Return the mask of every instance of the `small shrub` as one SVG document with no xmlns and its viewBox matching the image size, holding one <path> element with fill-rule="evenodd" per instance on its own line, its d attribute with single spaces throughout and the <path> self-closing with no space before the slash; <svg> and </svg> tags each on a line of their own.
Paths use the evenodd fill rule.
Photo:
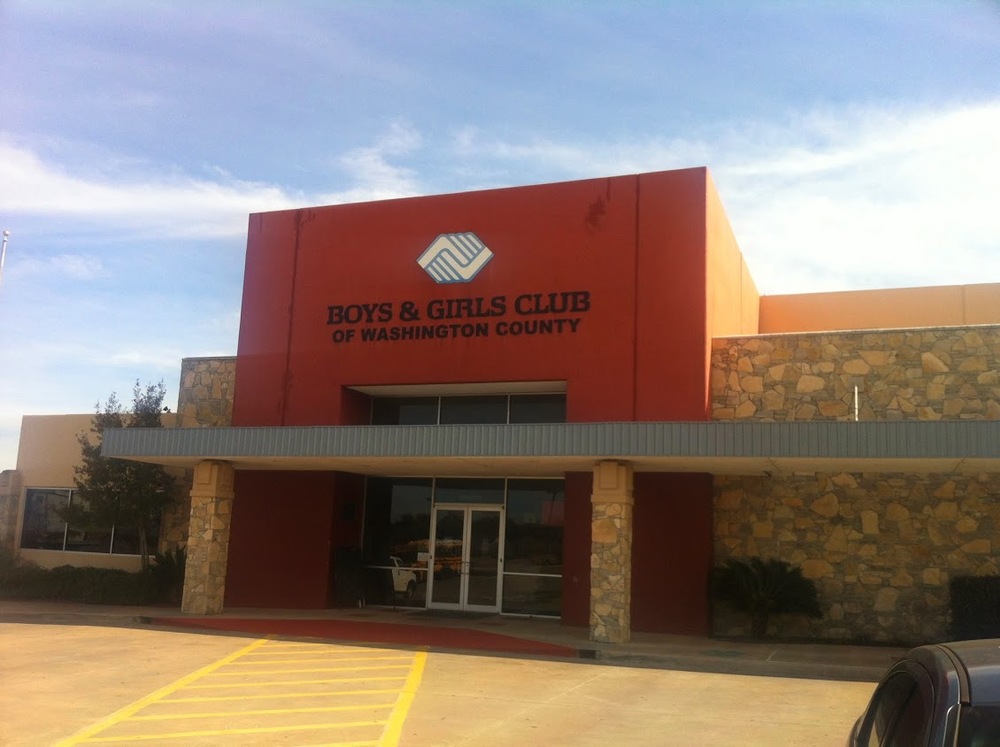
<svg viewBox="0 0 1000 747">
<path fill-rule="evenodd" d="M 148 573 L 137 572 L 133 573 L 118 569 L 66 566 L 47 569 L 9 557 L 2 557 L 0 561 L 0 598 L 15 599 L 42 599 L 97 604 L 132 605 L 152 602 L 154 588 Z"/>
<path fill-rule="evenodd" d="M 969 639 L 1000 638 L 1000 576 L 958 576 L 950 579 L 949 586 L 951 621 L 951 636 L 958 640 Z"/>
<path fill-rule="evenodd" d="M 730 559 L 714 569 L 712 583 L 713 596 L 738 611 L 747 613 L 750 618 L 752 637 L 759 638 L 766 634 L 768 623 L 773 614 L 803 614 L 816 618 L 821 617 L 816 585 L 812 580 L 804 577 L 800 568 L 776 559 L 752 558 L 748 560 Z"/>
<path fill-rule="evenodd" d="M 47 571 L 33 564 L 20 560 L 14 552 L 8 549 L 1 549 L 0 554 L 0 598 L 14 599 L 19 598 L 44 598 L 44 593 L 40 591 L 44 586 Z"/>
</svg>

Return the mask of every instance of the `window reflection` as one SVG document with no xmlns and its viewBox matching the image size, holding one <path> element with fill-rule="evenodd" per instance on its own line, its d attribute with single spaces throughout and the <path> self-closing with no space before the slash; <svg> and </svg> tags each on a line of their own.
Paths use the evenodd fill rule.
<svg viewBox="0 0 1000 747">
<path fill-rule="evenodd" d="M 408 425 L 437 424 L 438 420 L 438 403 L 437 398 L 416 397 L 396 397 L 392 398 L 377 398 L 372 401 L 372 425 Z"/>
<path fill-rule="evenodd" d="M 504 553 L 501 612 L 559 617 L 562 603 L 562 564 L 565 493 L 563 479 L 444 478 L 430 479 L 369 478 L 365 511 L 363 548 L 365 599 L 371 604 L 424 607 L 427 601 L 427 581 L 432 511 L 437 518 L 434 588 L 435 602 L 457 604 L 461 573 L 483 576 L 470 586 L 469 603 L 491 605 L 495 597 L 499 553 Z M 500 544 L 499 510 L 480 510 L 471 525 L 472 537 L 466 538 L 464 520 L 468 509 L 462 506 L 505 506 L 503 548 Z"/>
<path fill-rule="evenodd" d="M 562 574 L 562 559 L 564 508 L 564 485 L 562 480 L 510 480 L 508 485 L 505 558 L 506 572 L 556 574 Z"/>
<path fill-rule="evenodd" d="M 510 402 L 509 422 L 513 424 L 522 423 L 566 423 L 566 396 L 562 394 L 540 394 L 538 395 L 511 395 Z"/>
<path fill-rule="evenodd" d="M 443 478 L 436 481 L 434 501 L 439 504 L 450 503 L 503 504 L 504 500 L 504 482 L 503 478 L 491 479 L 485 479 Z"/>
<path fill-rule="evenodd" d="M 491 395 L 428 397 L 377 397 L 372 401 L 371 424 L 376 425 L 465 424 L 497 424 L 566 423 L 566 395 L 562 393 L 545 394 Z"/>
<path fill-rule="evenodd" d="M 367 489 L 363 547 L 365 597 L 368 603 L 424 607 L 425 599 L 432 484 L 430 479 L 405 479 L 369 478 Z"/>
<path fill-rule="evenodd" d="M 76 505 L 83 500 L 76 491 L 69 489 L 48 489 L 30 488 L 26 490 L 24 520 L 22 526 L 21 547 L 25 549 L 40 549 L 64 551 L 125 554 L 136 555 L 140 550 L 138 533 L 128 525 L 116 524 L 111 526 L 101 525 L 67 524 L 61 516 L 61 511 L 70 505 Z M 147 546 L 151 552 L 156 552 L 160 528 L 158 518 L 148 529 Z"/>
<path fill-rule="evenodd" d="M 441 397 L 440 418 L 440 424 L 502 424 L 507 422 L 507 396 L 455 396 L 455 397 Z"/>
<path fill-rule="evenodd" d="M 71 490 L 28 489 L 26 493 L 25 510 L 22 530 L 21 547 L 28 549 L 42 549 L 63 550 L 65 541 L 66 525 L 59 512 L 69 504 Z"/>
</svg>

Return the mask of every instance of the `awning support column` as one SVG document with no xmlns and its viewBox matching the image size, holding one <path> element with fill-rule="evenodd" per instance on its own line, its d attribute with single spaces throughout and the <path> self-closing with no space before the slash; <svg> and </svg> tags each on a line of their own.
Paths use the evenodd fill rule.
<svg viewBox="0 0 1000 747">
<path fill-rule="evenodd" d="M 622 643 L 630 641 L 631 571 L 633 505 L 633 469 L 632 464 L 614 461 L 603 461 L 596 465 L 593 473 L 592 502 L 592 534 L 590 616 L 590 639 L 597 642 Z"/>
<path fill-rule="evenodd" d="M 191 508 L 185 577 L 181 611 L 192 614 L 216 614 L 222 612 L 223 606 L 234 489 L 234 467 L 226 461 L 204 460 L 195 465 L 191 494 Z"/>
</svg>

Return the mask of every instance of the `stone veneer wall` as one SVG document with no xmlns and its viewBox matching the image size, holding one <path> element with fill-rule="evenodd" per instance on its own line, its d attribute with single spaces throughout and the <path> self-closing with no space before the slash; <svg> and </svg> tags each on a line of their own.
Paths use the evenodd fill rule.
<svg viewBox="0 0 1000 747">
<path fill-rule="evenodd" d="M 0 552 L 4 551 L 17 552 L 15 544 L 21 484 L 19 473 L 15 470 L 5 470 L 0 473 Z"/>
<path fill-rule="evenodd" d="M 177 427 L 223 427 L 231 425 L 235 384 L 236 357 L 200 357 L 182 359 L 178 403 Z M 162 516 L 161 537 L 162 543 L 168 550 L 187 543 L 191 508 L 191 476 L 189 472 L 181 481 L 180 495 L 176 504 Z"/>
<path fill-rule="evenodd" d="M 215 426 L 222 427 L 231 426 L 235 385 L 236 357 L 220 357 L 218 358 L 187 358 L 182 360 L 178 405 L 178 427 Z"/>
<path fill-rule="evenodd" d="M 997 530 L 1000 525 L 1000 475 L 940 475 L 843 473 L 781 475 L 773 477 L 716 477 L 715 482 L 715 560 L 733 557 L 776 557 L 796 564 L 819 585 L 824 619 L 777 618 L 772 633 L 826 638 L 918 642 L 948 637 L 948 580 L 955 575 L 997 573 Z M 853 420 L 854 386 L 858 387 L 860 420 L 940 419 L 1000 419 L 1000 326 L 986 326 L 889 331 L 795 334 L 713 340 L 711 376 L 714 420 Z M 719 634 L 746 632 L 743 620 L 718 610 L 713 625 Z"/>
</svg>

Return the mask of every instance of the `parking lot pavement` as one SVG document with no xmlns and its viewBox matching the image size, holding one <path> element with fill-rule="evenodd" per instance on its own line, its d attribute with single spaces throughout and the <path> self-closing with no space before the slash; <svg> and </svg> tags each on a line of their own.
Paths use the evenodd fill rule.
<svg viewBox="0 0 1000 747">
<path fill-rule="evenodd" d="M 99 744 L 348 744 L 458 747 L 521 744 L 579 745 L 705 745 L 842 745 L 853 720 L 864 708 L 875 684 L 677 671 L 525 658 L 425 652 L 420 650 L 111 627 L 0 623 L 0 743 L 7 745 Z"/>
<path fill-rule="evenodd" d="M 187 675 L 60 742 L 60 746 L 101 743 L 125 743 L 156 740 L 167 743 L 255 745 L 290 741 L 297 744 L 395 745 L 398 741 L 398 734 L 423 669 L 426 653 L 372 649 L 320 643 L 299 643 L 258 639 L 231 655 Z"/>
<path fill-rule="evenodd" d="M 431 653 L 422 683 L 404 727 L 400 744 L 410 747 L 500 747 L 536 744 L 581 747 L 616 745 L 647 745 L 659 747 L 787 745 L 817 747 L 844 745 L 855 718 L 863 711 L 875 687 L 873 683 L 677 671 L 591 664 Z"/>
<path fill-rule="evenodd" d="M 424 652 L 122 628 L 57 625 L 1 624 L 0 635 L 0 745 L 130 744 L 141 741 L 157 744 L 396 744 L 426 658 Z"/>
</svg>

